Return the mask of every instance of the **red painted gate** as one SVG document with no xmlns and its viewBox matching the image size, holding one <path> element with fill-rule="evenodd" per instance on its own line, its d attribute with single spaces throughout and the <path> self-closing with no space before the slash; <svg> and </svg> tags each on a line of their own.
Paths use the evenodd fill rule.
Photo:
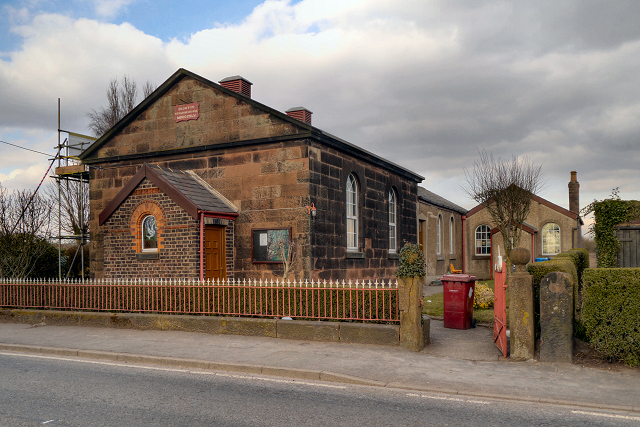
<svg viewBox="0 0 640 427">
<path fill-rule="evenodd" d="M 494 331 L 493 335 L 495 344 L 500 350 L 505 358 L 507 357 L 508 347 L 507 349 L 506 320 L 506 265 L 503 261 L 501 265 L 495 264 L 494 269 L 495 296 L 494 307 Z M 499 257 L 500 261 L 502 257 Z"/>
</svg>

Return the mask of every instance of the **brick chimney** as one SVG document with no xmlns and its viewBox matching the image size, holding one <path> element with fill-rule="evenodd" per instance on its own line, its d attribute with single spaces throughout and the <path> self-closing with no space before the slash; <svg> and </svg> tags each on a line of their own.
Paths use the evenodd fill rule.
<svg viewBox="0 0 640 427">
<path fill-rule="evenodd" d="M 571 171 L 571 177 L 570 181 L 568 185 L 569 191 L 569 210 L 574 213 L 579 214 L 580 209 L 579 200 L 579 191 L 580 185 L 577 179 L 577 171 Z"/>
<path fill-rule="evenodd" d="M 220 81 L 219 80 L 219 84 L 225 88 L 241 94 L 251 98 L 251 89 L 252 83 L 240 76 L 236 75 L 237 76 L 228 77 Z"/>
<path fill-rule="evenodd" d="M 312 112 L 303 107 L 295 107 L 286 111 L 286 114 L 291 117 L 311 125 L 311 118 Z"/>
</svg>

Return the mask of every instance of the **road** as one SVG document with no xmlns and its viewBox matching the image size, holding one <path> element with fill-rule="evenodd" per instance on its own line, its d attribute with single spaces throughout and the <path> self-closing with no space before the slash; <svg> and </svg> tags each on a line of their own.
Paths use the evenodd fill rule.
<svg viewBox="0 0 640 427">
<path fill-rule="evenodd" d="M 52 356 L 0 352 L 0 426 L 128 426 L 406 426 L 410 425 L 435 426 L 630 426 L 640 425 L 640 415 L 556 406 L 549 406 L 379 388 L 334 384 L 220 372 L 138 365 Z"/>
</svg>

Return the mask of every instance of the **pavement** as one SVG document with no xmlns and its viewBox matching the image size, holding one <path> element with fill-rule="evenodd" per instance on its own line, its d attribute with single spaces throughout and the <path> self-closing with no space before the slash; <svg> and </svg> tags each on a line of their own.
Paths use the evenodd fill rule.
<svg viewBox="0 0 640 427">
<path fill-rule="evenodd" d="M 444 329 L 442 321 L 431 319 L 431 342 L 422 352 L 413 352 L 402 347 L 355 344 L 336 342 L 303 341 L 253 336 L 219 335 L 191 332 L 141 330 L 71 326 L 56 326 L 0 323 L 0 352 L 15 352 L 77 357 L 114 361 L 234 372 L 285 377 L 289 378 L 402 389 L 425 393 L 440 393 L 526 402 L 547 403 L 592 409 L 604 409 L 640 413 L 640 369 L 626 369 L 611 371 L 568 364 L 544 363 L 533 361 L 516 362 L 503 359 L 493 343 L 491 329 L 484 327 L 466 330 Z"/>
</svg>

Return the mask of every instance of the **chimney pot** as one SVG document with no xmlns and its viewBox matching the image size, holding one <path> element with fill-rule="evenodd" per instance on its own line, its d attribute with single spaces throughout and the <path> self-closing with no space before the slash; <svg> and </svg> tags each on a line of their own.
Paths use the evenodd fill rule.
<svg viewBox="0 0 640 427">
<path fill-rule="evenodd" d="M 238 75 L 234 76 L 228 77 L 218 82 L 220 85 L 225 88 L 241 94 L 251 98 L 251 89 L 252 83 L 249 81 Z"/>
<path fill-rule="evenodd" d="M 295 107 L 286 111 L 286 114 L 291 117 L 311 125 L 311 118 L 312 112 L 303 107 Z"/>
</svg>

